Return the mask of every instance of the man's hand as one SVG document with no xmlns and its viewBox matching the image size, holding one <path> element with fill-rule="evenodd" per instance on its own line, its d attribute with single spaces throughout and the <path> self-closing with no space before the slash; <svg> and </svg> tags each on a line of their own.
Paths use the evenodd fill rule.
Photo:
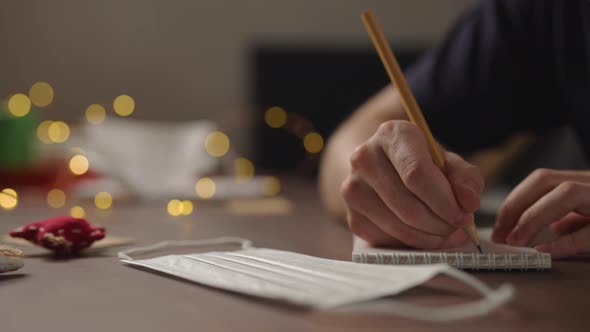
<svg viewBox="0 0 590 332">
<path fill-rule="evenodd" d="M 446 152 L 447 174 L 443 174 L 434 163 L 429 153 L 427 143 L 422 131 L 410 122 L 402 120 L 392 120 L 383 123 L 369 140 L 357 147 L 350 160 L 351 170 L 341 187 L 341 194 L 347 206 L 348 225 L 353 232 L 373 245 L 406 246 L 429 249 L 456 246 L 466 241 L 467 236 L 460 228 L 473 222 L 473 212 L 480 207 L 480 195 L 484 186 L 484 181 L 478 169 L 455 154 Z"/>
<path fill-rule="evenodd" d="M 539 231 L 548 224 L 560 237 L 553 242 L 536 246 L 537 250 L 551 253 L 554 258 L 565 257 L 590 252 L 590 171 L 561 171 L 545 169 L 538 169 L 531 174 L 512 191 L 499 210 L 496 225 L 492 237 L 494 241 L 507 243 L 511 245 L 520 246 L 527 246 Z"/>
</svg>

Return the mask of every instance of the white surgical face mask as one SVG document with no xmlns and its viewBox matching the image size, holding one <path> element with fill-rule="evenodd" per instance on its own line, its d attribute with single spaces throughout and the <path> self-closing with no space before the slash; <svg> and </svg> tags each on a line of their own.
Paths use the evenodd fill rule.
<svg viewBox="0 0 590 332">
<path fill-rule="evenodd" d="M 363 264 L 319 258 L 290 252 L 252 247 L 250 241 L 238 238 L 218 238 L 209 240 L 162 242 L 152 246 L 127 250 L 119 253 L 119 257 L 127 264 L 144 267 L 217 288 L 290 303 L 316 309 L 344 312 L 358 311 L 383 312 L 411 318 L 429 321 L 446 321 L 473 317 L 485 314 L 511 299 L 513 295 L 513 288 L 508 285 L 503 285 L 497 290 L 493 290 L 472 276 L 443 264 L 412 266 L 388 266 Z M 473 288 L 483 295 L 482 299 L 468 303 L 441 307 L 423 306 L 405 303 L 384 297 L 394 295 L 419 285 L 440 274 L 444 274 L 461 281 Z M 231 244 L 238 245 L 242 248 L 236 251 L 214 251 L 184 255 L 168 255 L 147 259 L 135 259 L 131 257 L 165 249 L 192 246 L 202 247 Z"/>
</svg>

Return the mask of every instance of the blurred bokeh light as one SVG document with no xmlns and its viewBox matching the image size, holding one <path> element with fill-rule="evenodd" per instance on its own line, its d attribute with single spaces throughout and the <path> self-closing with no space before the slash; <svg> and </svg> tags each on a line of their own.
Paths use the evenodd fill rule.
<svg viewBox="0 0 590 332">
<path fill-rule="evenodd" d="M 314 154 L 321 152 L 324 146 L 324 141 L 321 135 L 317 133 L 313 132 L 306 134 L 303 142 L 305 150 L 309 153 Z"/>
<path fill-rule="evenodd" d="M 12 210 L 16 208 L 18 204 L 18 196 L 17 192 L 13 189 L 9 188 L 6 188 L 1 191 L 0 192 L 0 207 L 6 210 Z"/>
<path fill-rule="evenodd" d="M 84 218 L 86 214 L 84 208 L 80 206 L 73 206 L 70 210 L 70 215 L 75 218 Z"/>
<path fill-rule="evenodd" d="M 49 136 L 49 128 L 53 121 L 49 120 L 45 120 L 40 123 L 37 128 L 37 135 L 38 139 L 43 143 L 48 144 L 54 143 L 53 142 Z"/>
<path fill-rule="evenodd" d="M 48 192 L 47 197 L 47 202 L 50 207 L 55 208 L 60 208 L 64 206 L 66 202 L 66 196 L 65 192 L 59 189 L 53 189 Z"/>
<path fill-rule="evenodd" d="M 186 216 L 192 214 L 194 207 L 192 201 L 188 200 L 183 200 L 182 203 L 182 214 Z"/>
<path fill-rule="evenodd" d="M 17 117 L 21 117 L 26 115 L 30 112 L 31 108 L 31 101 L 27 95 L 21 94 L 16 94 L 11 96 L 8 102 L 8 106 L 9 112 L 13 115 Z"/>
<path fill-rule="evenodd" d="M 40 107 L 44 107 L 49 105 L 53 102 L 54 96 L 54 91 L 52 87 L 49 83 L 43 82 L 38 82 L 33 84 L 29 91 L 29 97 L 31 102 L 36 106 Z"/>
<path fill-rule="evenodd" d="M 69 163 L 69 168 L 71 172 L 75 175 L 82 175 L 86 173 L 88 171 L 89 167 L 89 162 L 87 158 L 84 156 L 79 154 L 72 157 Z"/>
<path fill-rule="evenodd" d="M 264 195 L 269 196 L 275 196 L 279 194 L 281 190 L 281 186 L 280 181 L 279 179 L 273 176 L 268 176 L 263 179 L 263 181 L 262 186 Z"/>
<path fill-rule="evenodd" d="M 177 199 L 173 199 L 168 202 L 167 207 L 167 211 L 169 215 L 174 216 L 179 216 L 182 214 L 183 210 L 183 202 Z"/>
<path fill-rule="evenodd" d="M 271 127 L 274 128 L 279 128 L 285 125 L 287 121 L 287 114 L 285 110 L 279 107 L 274 107 L 269 108 L 266 112 L 264 116 L 266 124 Z"/>
<path fill-rule="evenodd" d="M 120 115 L 121 116 L 128 116 L 134 112 L 135 106 L 135 102 L 133 98 L 127 95 L 121 95 L 117 97 L 116 97 L 113 103 L 113 108 L 116 114 Z"/>
<path fill-rule="evenodd" d="M 50 123 L 47 130 L 47 134 L 50 141 L 54 143 L 63 143 L 69 138 L 70 134 L 70 128 L 65 122 L 61 121 L 56 121 Z"/>
<path fill-rule="evenodd" d="M 252 179 L 255 174 L 255 168 L 253 163 L 249 159 L 240 157 L 234 161 L 234 169 L 236 181 L 241 183 L 246 182 Z"/>
<path fill-rule="evenodd" d="M 216 190 L 216 184 L 211 178 L 205 177 L 198 180 L 195 186 L 195 190 L 198 196 L 199 197 L 203 199 L 208 199 L 212 198 L 215 194 Z"/>
<path fill-rule="evenodd" d="M 228 137 L 225 133 L 218 131 L 214 131 L 207 136 L 205 142 L 205 147 L 208 154 L 215 157 L 221 157 L 225 155 L 229 151 L 230 145 L 230 141 Z"/>
<path fill-rule="evenodd" d="M 88 106 L 85 112 L 85 116 L 88 122 L 92 124 L 101 124 L 105 119 L 106 115 L 106 111 L 105 109 L 102 105 L 98 104 L 93 104 L 89 106 Z"/>
<path fill-rule="evenodd" d="M 94 199 L 95 205 L 98 209 L 105 210 L 111 208 L 113 201 L 112 196 L 107 192 L 100 192 L 95 195 Z"/>
<path fill-rule="evenodd" d="M 168 202 L 167 207 L 167 211 L 169 215 L 174 216 L 178 216 L 182 215 L 187 216 L 193 213 L 194 207 L 193 202 L 189 200 L 183 200 L 173 199 Z"/>
</svg>

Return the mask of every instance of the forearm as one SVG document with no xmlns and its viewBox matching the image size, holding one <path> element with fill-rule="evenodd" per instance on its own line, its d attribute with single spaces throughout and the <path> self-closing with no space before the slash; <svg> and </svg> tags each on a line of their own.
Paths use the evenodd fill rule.
<svg viewBox="0 0 590 332">
<path fill-rule="evenodd" d="M 382 122 L 395 119 L 406 119 L 401 102 L 397 93 L 393 87 L 387 86 L 362 106 L 347 120 L 342 124 L 329 140 L 320 165 L 319 190 L 323 204 L 334 216 L 343 217 L 346 212 L 345 205 L 339 193 L 341 184 L 349 172 L 350 164 L 349 159 L 355 148 L 370 138 Z"/>
</svg>

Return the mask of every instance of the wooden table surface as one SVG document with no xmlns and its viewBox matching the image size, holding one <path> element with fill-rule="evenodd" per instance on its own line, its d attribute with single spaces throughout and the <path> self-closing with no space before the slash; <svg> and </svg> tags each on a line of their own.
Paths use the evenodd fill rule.
<svg viewBox="0 0 590 332">
<path fill-rule="evenodd" d="M 99 254 L 67 260 L 41 255 L 26 258 L 24 268 L 14 273 L 0 275 L 0 332 L 37 331 L 83 332 L 100 331 L 329 331 L 367 330 L 456 331 L 492 330 L 513 331 L 590 331 L 590 260 L 578 259 L 555 261 L 553 269 L 547 272 L 482 272 L 473 274 L 495 288 L 504 283 L 512 283 L 516 289 L 516 300 L 485 317 L 440 325 L 424 323 L 382 314 L 342 314 L 308 311 L 214 289 L 125 266 L 118 261 L 116 254 L 120 248 L 111 248 Z M 200 239 L 230 235 L 252 239 L 256 246 L 286 250 L 335 259 L 350 260 L 351 238 L 346 229 L 329 218 L 321 208 L 312 181 L 287 181 L 284 193 L 296 206 L 294 213 L 288 216 L 247 217 L 229 215 L 221 203 L 198 203 L 192 216 L 176 218 L 166 215 L 165 202 L 140 205 L 116 205 L 109 216 L 88 209 L 89 220 L 107 226 L 109 235 L 133 237 L 139 246 L 167 239 Z M 0 212 L 0 234 L 25 223 L 56 214 L 42 202 L 21 206 L 12 212 Z M 435 279 L 425 286 L 407 292 L 399 298 L 414 302 L 447 303 L 458 299 L 435 289 L 447 281 Z"/>
</svg>

